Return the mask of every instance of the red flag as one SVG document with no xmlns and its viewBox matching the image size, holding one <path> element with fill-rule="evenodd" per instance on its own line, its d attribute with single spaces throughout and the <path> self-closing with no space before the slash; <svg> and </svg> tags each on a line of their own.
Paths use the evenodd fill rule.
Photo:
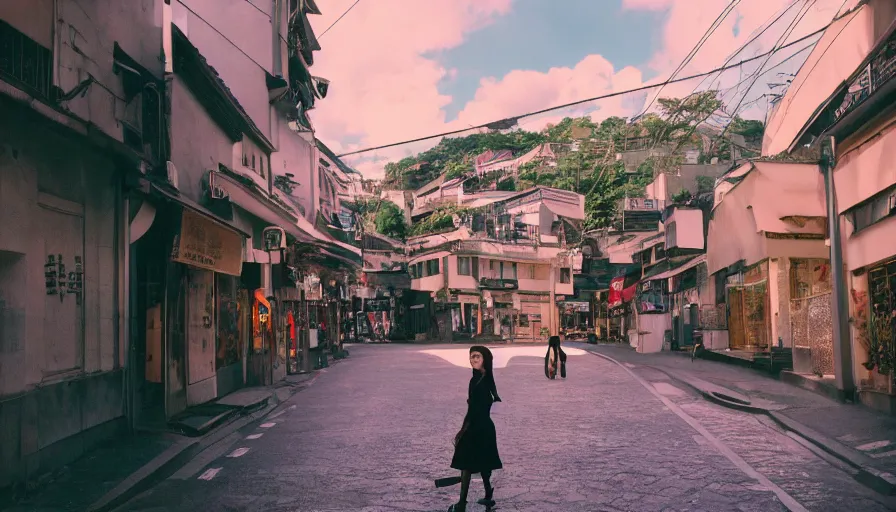
<svg viewBox="0 0 896 512">
<path fill-rule="evenodd" d="M 608 307 L 613 308 L 623 304 L 623 299 L 622 295 L 624 282 L 624 277 L 618 277 L 611 280 L 608 301 Z"/>
</svg>

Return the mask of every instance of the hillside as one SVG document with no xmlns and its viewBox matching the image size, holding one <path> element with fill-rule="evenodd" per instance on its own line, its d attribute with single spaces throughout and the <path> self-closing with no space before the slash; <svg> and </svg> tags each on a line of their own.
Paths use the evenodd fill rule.
<svg viewBox="0 0 896 512">
<path fill-rule="evenodd" d="M 586 230 L 611 226 L 620 198 L 642 196 L 644 187 L 662 172 L 674 172 L 685 160 L 685 153 L 699 153 L 699 163 L 730 161 L 733 153 L 731 149 L 733 136 L 737 136 L 735 144 L 743 157 L 755 156 L 750 148 L 758 149 L 764 128 L 762 123 L 736 117 L 726 131 L 704 124 L 708 119 L 725 111 L 716 91 L 705 91 L 683 99 L 659 98 L 660 115 L 648 114 L 634 123 L 614 116 L 596 124 L 588 117 L 568 118 L 537 133 L 519 129 L 508 132 L 494 132 L 444 139 L 431 150 L 385 165 L 384 189 L 415 190 L 447 172 L 449 178 L 472 174 L 476 157 L 486 151 L 511 150 L 514 156 L 519 156 L 546 142 L 559 149 L 549 165 L 540 160 L 522 164 L 516 177 L 499 175 L 474 178 L 473 186 L 489 186 L 507 190 L 520 190 L 536 185 L 549 186 L 577 192 L 586 196 Z M 624 162 L 617 160 L 617 153 L 633 150 L 661 149 L 662 156 L 652 155 L 635 168 L 626 169 Z"/>
</svg>

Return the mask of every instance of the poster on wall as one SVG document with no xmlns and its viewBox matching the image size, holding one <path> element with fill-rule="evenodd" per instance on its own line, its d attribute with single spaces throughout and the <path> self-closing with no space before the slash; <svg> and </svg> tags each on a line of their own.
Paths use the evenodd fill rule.
<svg viewBox="0 0 896 512">
<path fill-rule="evenodd" d="M 202 216 L 188 209 L 183 209 L 181 227 L 175 241 L 171 260 L 195 267 L 220 273 L 236 276 L 240 276 L 242 269 L 242 238 L 240 234 Z"/>
</svg>

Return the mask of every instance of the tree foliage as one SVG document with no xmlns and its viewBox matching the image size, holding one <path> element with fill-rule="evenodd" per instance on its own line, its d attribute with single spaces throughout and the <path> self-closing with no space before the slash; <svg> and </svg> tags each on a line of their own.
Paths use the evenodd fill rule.
<svg viewBox="0 0 896 512">
<path fill-rule="evenodd" d="M 408 229 L 403 212 L 396 204 L 388 201 L 381 201 L 375 215 L 375 226 L 378 233 L 395 239 L 402 240 L 406 237 Z"/>
</svg>

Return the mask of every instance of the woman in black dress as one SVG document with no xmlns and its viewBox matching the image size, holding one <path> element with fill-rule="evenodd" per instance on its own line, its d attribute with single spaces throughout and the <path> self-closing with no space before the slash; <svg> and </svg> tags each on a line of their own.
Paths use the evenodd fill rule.
<svg viewBox="0 0 896 512">
<path fill-rule="evenodd" d="M 492 471 L 503 467 L 498 453 L 495 426 L 490 417 L 490 410 L 493 403 L 502 401 L 497 393 L 493 372 L 493 355 L 486 346 L 472 346 L 470 350 L 470 363 L 474 373 L 469 383 L 468 400 L 468 410 L 461 429 L 455 437 L 455 449 L 451 467 L 461 471 L 461 489 L 459 502 L 449 508 L 449 512 L 465 512 L 471 475 L 477 473 L 481 475 L 486 493 L 485 497 L 477 502 L 488 507 L 494 506 L 493 491 L 490 481 Z"/>
</svg>

